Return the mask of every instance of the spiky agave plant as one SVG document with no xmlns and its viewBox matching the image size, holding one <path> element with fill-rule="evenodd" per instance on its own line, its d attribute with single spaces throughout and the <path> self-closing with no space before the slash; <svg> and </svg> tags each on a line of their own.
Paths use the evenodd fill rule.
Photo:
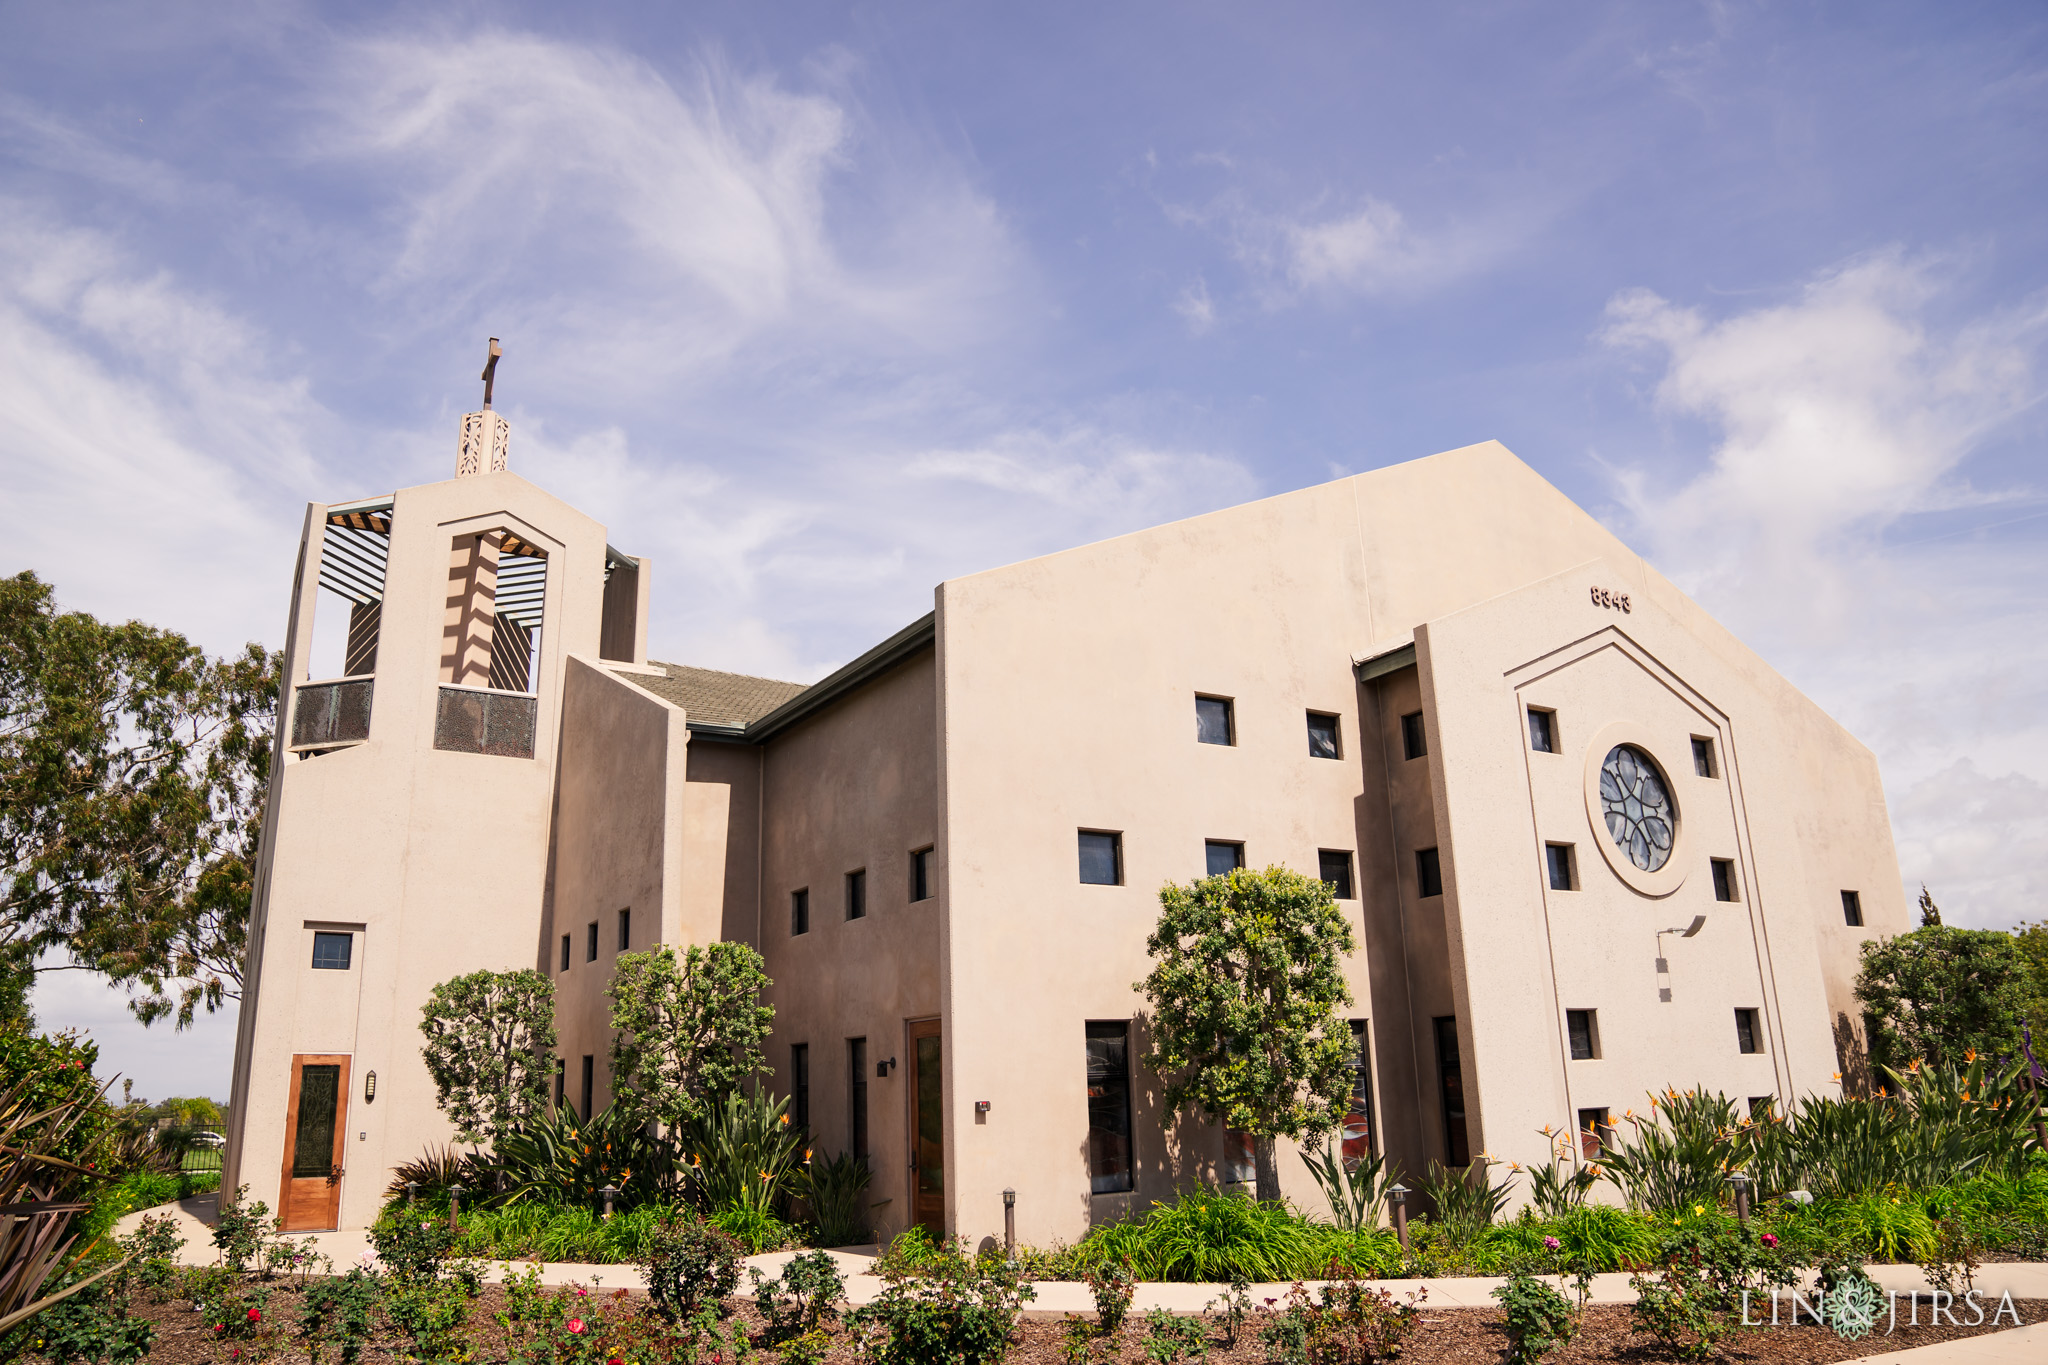
<svg viewBox="0 0 2048 1365">
<path fill-rule="evenodd" d="M 533 1201 L 594 1208 L 605 1186 L 617 1188 L 614 1209 L 625 1209 L 660 1198 L 672 1188 L 676 1166 L 675 1150 L 667 1140 L 650 1134 L 629 1112 L 612 1104 L 584 1121 L 567 1105 L 527 1120 L 520 1129 L 499 1139 L 497 1170 L 503 1172 L 503 1204 Z"/>
<path fill-rule="evenodd" d="M 45 1080 L 33 1075 L 22 1078 L 0 1098 L 0 1333 L 5 1333 L 51 1305 L 118 1271 L 129 1259 L 122 1258 L 88 1276 L 71 1279 L 95 1251 L 97 1240 L 81 1246 L 71 1226 L 90 1203 L 78 1197 L 88 1185 L 105 1178 L 100 1172 L 54 1155 L 101 1101 L 105 1087 L 96 1088 L 82 1066 L 69 1092 L 52 1102 L 39 1103 L 31 1092 Z M 71 1281 L 55 1293 L 42 1294 L 45 1285 Z"/>
<path fill-rule="evenodd" d="M 1367 1231 L 1378 1226 L 1384 1209 L 1387 1188 L 1395 1178 L 1383 1155 L 1375 1153 L 1360 1158 L 1347 1166 L 1340 1158 L 1338 1144 L 1326 1141 L 1317 1148 L 1300 1152 L 1300 1158 L 1323 1194 L 1335 1225 L 1347 1231 Z"/>
<path fill-rule="evenodd" d="M 753 1214 L 772 1214 L 778 1201 L 790 1191 L 791 1176 L 807 1156 L 802 1130 L 789 1123 L 786 1098 L 777 1098 L 765 1091 L 747 1092 L 735 1090 L 708 1108 L 703 1117 L 683 1126 L 677 1133 L 691 1189 L 708 1214 L 735 1208 Z"/>
</svg>

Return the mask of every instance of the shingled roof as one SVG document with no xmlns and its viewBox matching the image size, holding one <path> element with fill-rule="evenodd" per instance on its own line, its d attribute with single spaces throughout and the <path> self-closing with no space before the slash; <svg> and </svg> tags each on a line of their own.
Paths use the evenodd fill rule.
<svg viewBox="0 0 2048 1365">
<path fill-rule="evenodd" d="M 741 726 L 760 718 L 805 690 L 807 685 L 650 660 L 650 666 L 663 669 L 665 675 L 621 674 L 630 681 L 683 708 L 691 721 L 718 725 Z"/>
</svg>

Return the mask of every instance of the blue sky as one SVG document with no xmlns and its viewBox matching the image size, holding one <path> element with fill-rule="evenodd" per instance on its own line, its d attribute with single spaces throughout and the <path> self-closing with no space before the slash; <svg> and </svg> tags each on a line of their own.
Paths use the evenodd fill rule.
<svg viewBox="0 0 2048 1365">
<path fill-rule="evenodd" d="M 132 5 L 0 3 L 0 486 L 11 514 L 0 571 L 35 568 L 75 607 L 183 628 L 216 650 L 281 636 L 299 505 L 445 477 L 488 334 L 505 339 L 497 406 L 513 421 L 513 466 L 609 523 L 615 543 L 656 557 L 658 655 L 795 679 L 812 679 L 925 611 L 940 578 L 1487 438 L 1499 438 L 1652 559 L 1879 753 L 1907 882 L 1929 882 L 1955 922 L 1995 926 L 2042 916 L 2048 851 L 2048 526 L 2041 369 L 2048 324 L 2048 14 L 2025 4 L 1290 5 Z M 144 1093 L 226 1089 L 227 1021 L 178 1037 L 121 1024 L 118 999 L 69 973 L 38 992 L 45 1022 L 90 1024 Z"/>
</svg>

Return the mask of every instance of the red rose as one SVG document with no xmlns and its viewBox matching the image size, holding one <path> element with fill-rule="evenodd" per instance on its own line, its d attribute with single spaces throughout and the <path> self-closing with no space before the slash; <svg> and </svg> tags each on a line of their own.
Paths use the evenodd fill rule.
<svg viewBox="0 0 2048 1365">
<path fill-rule="evenodd" d="M 260 1310 L 252 1307 L 247 1313 L 247 1319 L 252 1322 L 256 1322 L 261 1321 L 262 1316 Z"/>
<path fill-rule="evenodd" d="M 586 1326 L 580 1318 L 573 1318 L 568 1320 L 566 1326 L 568 1331 L 573 1334 L 582 1334 Z"/>
</svg>

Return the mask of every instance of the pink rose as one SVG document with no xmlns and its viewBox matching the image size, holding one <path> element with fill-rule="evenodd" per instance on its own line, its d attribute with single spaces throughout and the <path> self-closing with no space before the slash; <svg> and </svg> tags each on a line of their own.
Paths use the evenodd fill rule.
<svg viewBox="0 0 2048 1365">
<path fill-rule="evenodd" d="M 1761 1243 L 1766 1247 L 1771 1248 L 1775 1248 L 1778 1244 L 1778 1240 L 1773 1234 L 1767 1233 L 1763 1233 L 1760 1238 Z"/>
<path fill-rule="evenodd" d="M 582 1334 L 585 1329 L 585 1325 L 580 1318 L 571 1318 L 566 1324 L 567 1330 L 573 1334 Z"/>
<path fill-rule="evenodd" d="M 1545 1236 L 1542 1240 L 1544 1247 L 1548 1250 L 1554 1251 L 1559 1249 L 1561 1245 L 1560 1241 L 1553 1236 Z"/>
</svg>

